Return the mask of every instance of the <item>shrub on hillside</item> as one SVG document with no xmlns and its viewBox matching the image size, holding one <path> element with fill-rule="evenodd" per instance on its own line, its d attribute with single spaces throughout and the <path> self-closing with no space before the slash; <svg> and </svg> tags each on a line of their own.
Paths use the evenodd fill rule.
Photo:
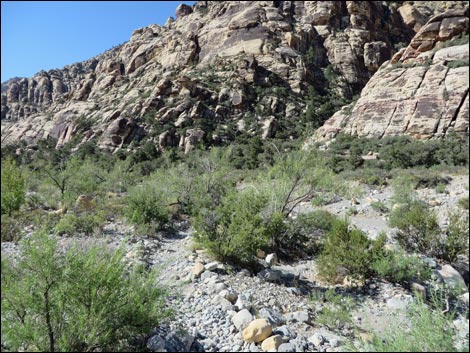
<svg viewBox="0 0 470 353">
<path fill-rule="evenodd" d="M 247 190 L 242 192 L 234 192 L 230 193 L 222 199 L 221 205 L 214 209 L 203 209 L 197 216 L 194 224 L 196 231 L 194 236 L 197 243 L 208 250 L 212 255 L 221 260 L 228 260 L 244 264 L 250 264 L 255 256 L 258 249 L 266 248 L 268 244 L 268 235 L 265 222 L 260 213 L 265 205 L 266 201 L 265 197 L 256 193 L 251 190 Z"/>
<path fill-rule="evenodd" d="M 133 187 L 129 192 L 127 199 L 126 215 L 131 222 L 136 224 L 143 225 L 155 223 L 160 229 L 169 222 L 170 216 L 168 208 L 168 198 L 165 192 L 165 190 L 154 183 L 148 182 L 141 185 Z"/>
<path fill-rule="evenodd" d="M 390 226 L 398 228 L 396 235 L 398 241 L 405 250 L 411 252 L 419 252 L 430 256 L 434 256 L 438 253 L 440 244 L 440 235 L 441 231 L 435 213 L 430 210 L 423 202 L 415 200 L 409 203 L 397 205 L 391 212 L 389 216 L 388 222 Z"/>
<path fill-rule="evenodd" d="M 438 253 L 436 256 L 450 262 L 456 261 L 459 254 L 468 254 L 469 250 L 469 221 L 467 216 L 462 212 L 454 212 L 449 215 L 449 224 L 442 239 L 442 244 L 438 248 Z"/>
<path fill-rule="evenodd" d="M 444 311 L 431 308 L 417 298 L 416 302 L 412 304 L 406 312 L 407 320 L 394 320 L 391 324 L 385 331 L 375 332 L 371 342 L 362 344 L 361 347 L 356 347 L 358 351 L 381 352 L 447 352 L 464 351 L 468 350 L 468 346 L 458 349 L 454 346 L 454 326 L 452 322 L 454 315 L 446 315 Z"/>
<path fill-rule="evenodd" d="M 347 220 L 335 220 L 325 239 L 318 263 L 318 267 L 320 275 L 329 281 L 339 281 L 348 276 L 354 279 L 362 279 L 373 275 L 373 270 L 370 265 L 379 258 L 383 256 L 383 247 L 385 243 L 385 236 L 381 236 L 375 240 L 371 240 L 361 231 L 352 227 Z"/>
<path fill-rule="evenodd" d="M 388 251 L 382 256 L 376 259 L 372 266 L 373 269 L 379 277 L 383 278 L 391 282 L 405 284 L 409 284 L 413 281 L 419 281 L 428 279 L 431 275 L 429 266 L 419 257 L 415 255 L 408 255 L 401 251 Z"/>
<path fill-rule="evenodd" d="M 96 231 L 100 230 L 104 224 L 105 220 L 104 216 L 99 212 L 82 212 L 84 213 L 74 214 L 69 213 L 63 216 L 55 226 L 54 230 L 56 234 L 61 235 L 80 235 L 91 236 Z"/>
<path fill-rule="evenodd" d="M 328 211 L 322 210 L 317 210 L 312 212 L 299 214 L 295 219 L 287 219 L 284 233 L 278 232 L 275 236 L 277 247 L 285 256 L 285 257 L 292 258 L 296 256 L 301 256 L 306 254 L 310 255 L 318 253 L 321 248 L 322 237 L 329 231 L 331 230 L 336 217 Z"/>
<path fill-rule="evenodd" d="M 165 291 L 155 284 L 155 272 L 148 272 L 138 268 L 129 268 L 125 261 L 123 248 L 113 252 L 105 248 L 94 246 L 86 250 L 77 245 L 63 251 L 56 246 L 58 241 L 42 232 L 33 235 L 22 243 L 22 255 L 16 262 L 2 259 L 1 272 L 2 298 L 2 349 L 19 351 L 129 351 L 133 340 L 149 333 L 151 329 L 168 316 L 169 312 L 165 305 Z"/>
<path fill-rule="evenodd" d="M 18 210 L 25 201 L 25 197 L 26 189 L 25 180 L 19 167 L 17 167 L 15 162 L 11 160 L 2 161 L 1 170 L 1 214 L 11 215 L 13 211 Z"/>
</svg>

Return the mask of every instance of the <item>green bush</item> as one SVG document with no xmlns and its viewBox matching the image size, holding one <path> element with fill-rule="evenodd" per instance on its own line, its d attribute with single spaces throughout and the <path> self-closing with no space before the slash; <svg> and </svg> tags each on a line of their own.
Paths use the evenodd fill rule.
<svg viewBox="0 0 470 353">
<path fill-rule="evenodd" d="M 390 211 L 388 207 L 384 202 L 378 201 L 373 201 L 375 202 L 371 202 L 371 207 L 376 211 L 382 213 L 387 213 Z"/>
<path fill-rule="evenodd" d="M 458 202 L 457 202 L 460 207 L 467 210 L 469 209 L 469 197 L 467 196 L 468 197 L 464 197 L 458 200 Z"/>
<path fill-rule="evenodd" d="M 210 254 L 221 260 L 227 260 L 244 264 L 250 264 L 255 256 L 258 249 L 262 249 L 267 247 L 269 238 L 267 231 L 266 224 L 261 214 L 261 212 L 266 203 L 266 199 L 261 195 L 250 190 L 239 192 L 232 192 L 223 198 L 220 206 L 213 210 L 207 209 L 203 209 L 197 216 L 194 223 L 196 231 L 194 235 L 195 240 L 199 245 L 208 250 Z"/>
<path fill-rule="evenodd" d="M 359 351 L 378 352 L 447 352 L 458 351 L 454 345 L 453 339 L 454 335 L 453 324 L 452 325 L 453 315 L 445 315 L 442 310 L 434 310 L 429 307 L 418 299 L 418 301 L 410 306 L 406 313 L 408 320 L 396 320 L 392 321 L 389 327 L 383 332 L 378 333 L 373 336 L 372 342 L 364 344 L 360 347 L 357 347 Z M 468 346 L 464 347 L 462 351 L 468 350 Z"/>
<path fill-rule="evenodd" d="M 131 222 L 136 224 L 143 225 L 155 222 L 158 228 L 161 228 L 169 222 L 170 216 L 168 208 L 168 199 L 166 194 L 162 187 L 151 182 L 147 182 L 141 185 L 133 187 L 129 192 L 127 199 L 126 215 Z"/>
<path fill-rule="evenodd" d="M 442 240 L 442 244 L 438 248 L 438 252 L 436 256 L 450 262 L 456 261 L 458 255 L 463 254 L 468 254 L 469 248 L 469 219 L 461 212 L 454 212 L 449 215 L 449 225 L 445 232 L 445 236 Z"/>
<path fill-rule="evenodd" d="M 314 304 L 317 302 L 323 302 L 321 308 L 316 315 L 315 322 L 328 327 L 330 329 L 342 329 L 346 325 L 352 323 L 352 312 L 356 306 L 356 304 L 353 298 L 346 295 L 336 294 L 335 289 L 329 289 L 325 292 L 320 294 L 316 292 L 310 296 L 310 301 Z"/>
<path fill-rule="evenodd" d="M 372 265 L 372 267 L 379 277 L 383 278 L 391 282 L 405 284 L 409 284 L 413 281 L 422 281 L 430 278 L 431 272 L 429 266 L 427 266 L 421 258 L 415 255 L 408 255 L 401 251 L 389 251 L 384 256 L 377 259 Z"/>
<path fill-rule="evenodd" d="M 2 349 L 17 351 L 127 351 L 133 348 L 130 342 L 145 335 L 170 314 L 165 304 L 165 291 L 156 284 L 154 272 L 148 272 L 136 267 L 129 268 L 125 261 L 125 253 L 123 249 L 113 252 L 106 248 L 95 246 L 85 250 L 77 245 L 63 251 L 56 246 L 58 241 L 42 232 L 33 235 L 22 243 L 22 256 L 16 261 L 2 260 L 1 270 L 2 340 Z"/>
<path fill-rule="evenodd" d="M 440 238 L 441 236 L 441 230 L 438 224 L 436 215 L 422 202 L 416 200 L 406 204 L 400 204 L 393 209 L 389 216 L 388 222 L 390 226 L 399 228 L 396 235 L 398 241 L 405 250 L 411 252 L 419 252 L 431 256 L 435 256 L 439 253 L 441 244 Z"/>
<path fill-rule="evenodd" d="M 25 180 L 21 171 L 13 160 L 7 160 L 1 164 L 1 214 L 11 215 L 13 211 L 19 210 L 21 206 L 25 201 L 25 197 L 26 189 Z"/>
<path fill-rule="evenodd" d="M 385 237 L 382 236 L 375 240 L 369 240 L 363 232 L 350 226 L 347 220 L 334 220 L 331 231 L 326 236 L 318 262 L 319 274 L 327 280 L 332 282 L 341 281 L 344 277 L 348 276 L 354 279 L 361 279 L 369 277 L 373 274 L 373 270 L 370 265 L 377 259 L 383 256 L 383 247 L 385 243 Z"/>
<path fill-rule="evenodd" d="M 99 212 L 86 212 L 78 214 L 71 214 L 69 213 L 63 216 L 56 225 L 54 229 L 57 235 L 76 235 L 83 234 L 86 236 L 90 236 L 96 231 L 101 229 L 105 221 L 103 215 Z"/>
<path fill-rule="evenodd" d="M 23 231 L 20 225 L 15 218 L 15 214 L 9 216 L 5 214 L 1 214 L 1 242 L 15 242 L 19 240 L 22 236 Z"/>
<path fill-rule="evenodd" d="M 435 189 L 437 193 L 445 193 L 446 191 L 446 184 L 444 183 L 440 183 L 436 185 Z"/>
</svg>

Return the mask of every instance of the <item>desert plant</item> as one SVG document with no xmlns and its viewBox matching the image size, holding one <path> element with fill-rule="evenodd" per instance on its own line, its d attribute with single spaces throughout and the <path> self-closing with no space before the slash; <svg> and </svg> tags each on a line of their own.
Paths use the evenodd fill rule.
<svg viewBox="0 0 470 353">
<path fill-rule="evenodd" d="M 207 209 L 203 209 L 195 219 L 195 225 L 196 232 L 194 236 L 196 243 L 205 248 L 215 257 L 222 260 L 228 260 L 244 264 L 250 264 L 255 256 L 258 249 L 266 248 L 268 243 L 268 236 L 264 219 L 261 215 L 261 211 L 265 205 L 266 200 L 264 196 L 251 190 L 247 190 L 242 192 L 232 192 L 223 198 L 220 206 L 213 210 Z"/>
<path fill-rule="evenodd" d="M 442 244 L 438 248 L 440 252 L 436 256 L 450 262 L 456 261 L 458 255 L 463 254 L 468 254 L 469 248 L 469 240 L 468 236 L 469 232 L 469 223 L 468 219 L 463 212 L 456 211 L 449 214 L 449 224 L 445 232 L 445 235 L 442 239 Z"/>
<path fill-rule="evenodd" d="M 447 352 L 458 351 L 454 345 L 452 323 L 454 315 L 449 315 L 442 312 L 442 310 L 435 310 L 429 307 L 418 298 L 417 301 L 411 305 L 407 311 L 407 316 L 408 320 L 397 320 L 392 322 L 390 326 L 383 332 L 375 334 L 371 342 L 363 344 L 358 350 L 360 351 L 381 352 L 415 352 L 419 351 L 424 352 Z"/>
<path fill-rule="evenodd" d="M 315 305 L 317 302 L 323 303 L 321 309 L 317 312 L 315 322 L 328 327 L 330 329 L 342 329 L 346 325 L 352 323 L 352 312 L 356 305 L 354 299 L 347 295 L 337 294 L 334 289 L 329 289 L 325 292 L 320 294 L 316 292 L 310 296 L 310 302 Z"/>
<path fill-rule="evenodd" d="M 133 267 L 129 268 L 124 258 L 125 253 L 122 248 L 114 252 L 109 249 L 95 246 L 85 250 L 76 245 L 64 251 L 58 248 L 56 239 L 40 231 L 22 242 L 22 255 L 16 262 L 2 259 L 1 274 L 2 294 L 1 298 L 2 312 L 2 349 L 32 351 L 126 351 L 132 348 L 131 344 L 132 340 L 148 334 L 151 329 L 168 316 L 169 312 L 165 305 L 165 291 L 155 284 L 155 272 L 147 272 L 141 268 Z"/>
<path fill-rule="evenodd" d="M 386 213 L 390 211 L 388 207 L 384 202 L 378 201 L 373 201 L 375 202 L 371 202 L 371 207 L 376 211 L 382 213 Z"/>
<path fill-rule="evenodd" d="M 11 215 L 13 211 L 19 210 L 21 206 L 25 201 L 26 186 L 24 178 L 20 168 L 16 166 L 15 162 L 11 160 L 5 160 L 5 162 L 2 161 L 1 170 L 1 214 Z"/>
<path fill-rule="evenodd" d="M 391 211 L 388 221 L 389 225 L 398 228 L 396 235 L 397 239 L 400 244 L 406 251 L 423 253 L 429 256 L 434 256 L 439 250 L 440 242 L 439 240 L 441 231 L 437 221 L 436 214 L 429 209 L 423 202 L 416 200 L 405 204 L 400 204 Z"/>
<path fill-rule="evenodd" d="M 54 229 L 55 233 L 59 235 L 77 235 L 82 234 L 86 236 L 92 235 L 95 231 L 99 230 L 103 225 L 105 220 L 103 215 L 99 212 L 82 212 L 84 213 L 74 214 L 69 213 L 63 216 L 56 225 Z"/>
<path fill-rule="evenodd" d="M 327 235 L 325 239 L 318 263 L 318 268 L 320 275 L 329 281 L 335 282 L 343 279 L 348 276 L 354 279 L 361 279 L 369 277 L 373 275 L 373 271 L 371 265 L 375 260 L 383 256 L 383 247 L 385 243 L 385 236 L 383 235 L 375 240 L 369 240 L 363 232 L 351 226 L 347 220 L 338 220 L 333 221 L 332 229 Z"/>
<path fill-rule="evenodd" d="M 460 207 L 464 209 L 469 209 L 469 197 L 467 196 L 468 197 L 464 197 L 458 200 L 458 202 L 457 202 Z"/>
<path fill-rule="evenodd" d="M 133 187 L 129 192 L 127 199 L 126 215 L 132 223 L 143 225 L 153 222 L 157 222 L 159 229 L 169 222 L 170 216 L 168 208 L 168 200 L 167 195 L 162 187 L 151 182 L 147 182 L 143 184 Z"/>
<path fill-rule="evenodd" d="M 392 282 L 405 284 L 406 283 L 410 285 L 411 281 L 425 280 L 429 278 L 431 274 L 431 270 L 424 262 L 421 258 L 416 255 L 408 255 L 401 251 L 388 251 L 382 256 L 376 259 L 376 260 L 372 265 L 373 270 L 377 273 L 378 276 Z"/>
</svg>

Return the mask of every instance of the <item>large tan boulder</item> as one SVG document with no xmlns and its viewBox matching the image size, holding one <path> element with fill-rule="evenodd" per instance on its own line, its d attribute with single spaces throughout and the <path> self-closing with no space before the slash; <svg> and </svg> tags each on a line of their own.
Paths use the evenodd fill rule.
<svg viewBox="0 0 470 353">
<path fill-rule="evenodd" d="M 266 352 L 269 352 L 276 351 L 283 342 L 282 337 L 279 335 L 274 335 L 264 340 L 261 345 L 261 349 Z"/>
<path fill-rule="evenodd" d="M 272 334 L 272 327 L 267 319 L 256 319 L 249 324 L 243 331 L 242 334 L 244 341 L 250 343 L 254 342 L 255 343 L 261 342 L 267 338 Z"/>
</svg>

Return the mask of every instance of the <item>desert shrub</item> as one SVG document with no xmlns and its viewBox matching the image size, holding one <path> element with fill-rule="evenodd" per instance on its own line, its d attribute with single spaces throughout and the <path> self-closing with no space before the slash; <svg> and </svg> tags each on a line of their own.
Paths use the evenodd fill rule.
<svg viewBox="0 0 470 353">
<path fill-rule="evenodd" d="M 82 234 L 86 236 L 94 235 L 93 233 L 100 230 L 104 224 L 105 219 L 102 213 L 94 211 L 95 212 L 85 212 L 77 214 L 73 214 L 69 213 L 63 216 L 55 226 L 54 230 L 56 234 L 61 235 L 77 235 Z"/>
<path fill-rule="evenodd" d="M 20 225 L 16 220 L 14 215 L 1 214 L 1 242 L 15 242 L 19 240 L 22 236 L 23 231 Z"/>
<path fill-rule="evenodd" d="M 126 200 L 127 204 L 125 214 L 132 223 L 144 225 L 155 221 L 159 228 L 161 228 L 169 222 L 170 216 L 168 208 L 168 196 L 162 186 L 152 182 L 147 182 L 143 184 L 133 187 L 129 192 Z"/>
<path fill-rule="evenodd" d="M 417 200 L 404 204 L 400 204 L 392 210 L 389 216 L 388 222 L 390 226 L 399 228 L 396 235 L 398 241 L 405 250 L 411 252 L 419 252 L 431 256 L 436 255 L 439 251 L 441 230 L 438 224 L 436 215 L 422 202 Z"/>
<path fill-rule="evenodd" d="M 378 201 L 373 201 L 375 202 L 371 202 L 371 204 L 370 204 L 372 208 L 373 209 L 378 212 L 383 213 L 387 213 L 390 211 L 388 207 L 384 202 Z"/>
<path fill-rule="evenodd" d="M 456 260 L 458 255 L 463 254 L 468 254 L 469 248 L 469 240 L 468 236 L 469 232 L 469 222 L 467 217 L 461 212 L 456 212 L 449 214 L 449 225 L 445 232 L 445 236 L 442 238 L 442 243 L 438 248 L 438 252 L 437 257 L 441 258 L 449 262 L 452 262 Z"/>
<path fill-rule="evenodd" d="M 457 202 L 460 207 L 464 209 L 469 209 L 469 197 L 467 196 L 468 197 L 464 197 L 458 200 L 458 202 Z"/>
<path fill-rule="evenodd" d="M 352 323 L 352 312 L 356 306 L 356 304 L 353 298 L 347 295 L 337 294 L 334 289 L 329 289 L 323 293 L 315 292 L 310 296 L 310 302 L 315 305 L 318 302 L 322 303 L 322 307 L 316 314 L 315 322 L 328 327 L 328 328 L 334 330 L 336 329 L 341 330 L 344 326 Z"/>
<path fill-rule="evenodd" d="M 1 166 L 1 215 L 6 214 L 11 215 L 13 211 L 19 210 L 21 206 L 25 201 L 25 197 L 26 189 L 25 180 L 19 167 L 17 167 L 15 162 L 11 160 L 5 160 Z"/>
<path fill-rule="evenodd" d="M 332 225 L 332 229 L 328 233 L 325 238 L 318 262 L 318 267 L 320 275 L 329 281 L 336 281 L 340 280 L 346 276 L 356 279 L 366 278 L 374 274 L 371 265 L 375 260 L 383 256 L 383 247 L 385 243 L 385 236 L 381 236 L 375 240 L 369 240 L 363 232 L 350 226 L 347 220 L 335 220 Z"/>
<path fill-rule="evenodd" d="M 446 184 L 444 183 L 438 183 L 435 188 L 435 191 L 438 193 L 445 193 L 446 191 Z"/>
<path fill-rule="evenodd" d="M 156 284 L 155 274 L 136 267 L 129 268 L 124 260 L 125 252 L 122 248 L 114 252 L 106 248 L 93 246 L 85 250 L 77 245 L 63 251 L 56 246 L 58 241 L 42 232 L 33 235 L 22 243 L 22 256 L 15 262 L 2 259 L 1 272 L 2 298 L 2 349 L 17 351 L 127 351 L 133 348 L 131 344 L 132 340 L 146 335 L 169 314 L 165 304 L 165 291 Z"/>
<path fill-rule="evenodd" d="M 296 218 L 285 220 L 285 228 L 275 233 L 274 237 L 277 247 L 273 250 L 283 257 L 291 259 L 296 256 L 310 255 L 318 253 L 321 248 L 321 237 L 330 230 L 336 217 L 327 211 L 322 210 L 318 210 L 313 212 L 299 214 Z"/>
<path fill-rule="evenodd" d="M 431 271 L 429 267 L 418 255 L 408 255 L 401 251 L 387 251 L 384 256 L 378 258 L 372 265 L 373 269 L 379 277 L 383 278 L 391 282 L 405 284 L 409 284 L 413 281 L 420 281 L 428 279 L 431 275 Z"/>
<path fill-rule="evenodd" d="M 250 264 L 258 249 L 266 248 L 268 243 L 268 236 L 265 223 L 261 213 L 266 203 L 266 198 L 250 189 L 240 192 L 234 192 L 230 193 L 223 198 L 221 204 L 215 209 L 204 209 L 196 216 L 194 225 L 196 230 L 194 237 L 197 244 L 208 250 L 210 254 L 221 260 L 227 260 L 244 264 Z"/>
<path fill-rule="evenodd" d="M 458 351 L 454 345 L 454 333 L 452 321 L 454 316 L 444 314 L 442 310 L 435 310 L 429 307 L 418 299 L 417 302 L 413 303 L 406 312 L 407 316 L 407 320 L 394 320 L 391 324 L 385 331 L 375 334 L 371 342 L 363 344 L 361 347 L 357 347 L 359 351 L 380 352 L 447 352 Z"/>
</svg>

